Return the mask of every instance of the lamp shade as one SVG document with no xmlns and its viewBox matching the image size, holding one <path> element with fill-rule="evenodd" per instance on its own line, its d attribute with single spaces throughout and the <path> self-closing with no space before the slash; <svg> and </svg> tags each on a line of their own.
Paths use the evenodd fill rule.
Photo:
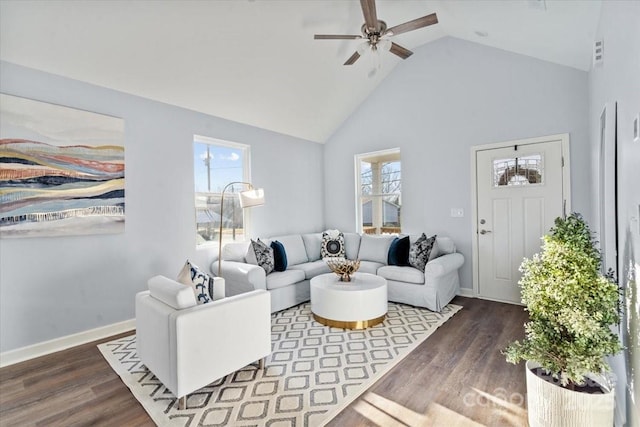
<svg viewBox="0 0 640 427">
<path fill-rule="evenodd" d="M 265 201 L 264 196 L 264 190 L 261 188 L 253 188 L 248 190 L 240 192 L 239 195 L 240 208 L 246 208 L 264 205 Z"/>
</svg>

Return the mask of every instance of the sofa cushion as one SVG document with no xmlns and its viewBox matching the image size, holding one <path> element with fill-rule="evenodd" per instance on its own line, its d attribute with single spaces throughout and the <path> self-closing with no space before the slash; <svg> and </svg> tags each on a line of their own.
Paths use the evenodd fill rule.
<svg viewBox="0 0 640 427">
<path fill-rule="evenodd" d="M 361 260 L 360 262 L 360 266 L 358 270 L 358 272 L 374 274 L 376 274 L 378 269 L 386 264 L 372 261 Z"/>
<path fill-rule="evenodd" d="M 186 286 L 182 283 L 177 282 L 166 277 L 158 275 L 148 280 L 148 286 L 151 296 L 159 300 L 175 309 L 183 309 L 195 306 L 197 305 L 196 297 L 192 289 Z"/>
<path fill-rule="evenodd" d="M 322 236 L 321 255 L 322 259 L 330 258 L 334 257 L 341 258 L 345 258 L 345 247 L 344 234 L 338 230 L 328 230 L 324 232 L 323 231 Z"/>
<path fill-rule="evenodd" d="M 276 240 L 271 242 L 271 247 L 273 251 L 274 259 L 274 271 L 285 271 L 287 268 L 287 258 L 285 249 L 283 244 Z"/>
<path fill-rule="evenodd" d="M 447 254 L 456 252 L 456 248 L 454 243 L 452 239 L 448 237 L 437 236 L 435 244 L 430 259 L 433 259 L 440 256 Z"/>
<path fill-rule="evenodd" d="M 360 250 L 359 248 L 358 259 L 377 262 L 386 265 L 388 258 L 388 254 L 389 248 L 395 237 L 391 235 L 373 236 L 365 234 L 361 236 Z"/>
<path fill-rule="evenodd" d="M 422 272 L 424 272 L 426 265 L 430 258 L 431 253 L 436 239 L 436 235 L 427 238 L 424 232 L 419 239 L 414 242 L 411 246 L 409 256 L 409 264 Z"/>
<path fill-rule="evenodd" d="M 272 248 L 267 244 L 263 242 L 258 237 L 257 241 L 252 240 L 247 252 L 246 258 L 248 263 L 260 266 L 264 269 L 267 275 L 271 273 L 274 269 L 274 253 Z"/>
<path fill-rule="evenodd" d="M 212 301 L 214 283 L 213 278 L 206 273 L 194 264 L 187 260 L 178 275 L 177 282 L 192 288 L 197 304 L 205 304 Z"/>
<path fill-rule="evenodd" d="M 301 281 L 305 280 L 305 273 L 301 270 L 289 269 L 282 272 L 274 272 L 270 274 L 266 277 L 266 286 L 267 290 L 276 289 L 292 285 Z"/>
<path fill-rule="evenodd" d="M 283 244 L 287 255 L 287 260 L 289 266 L 303 263 L 308 262 L 308 259 L 304 243 L 300 234 L 293 235 L 281 236 L 273 237 L 272 240 L 277 240 Z"/>
<path fill-rule="evenodd" d="M 295 265 L 297 266 L 291 266 L 290 269 L 300 270 L 304 272 L 306 279 L 310 279 L 316 276 L 321 274 L 330 273 L 331 271 L 326 262 L 322 260 L 319 260 L 311 262 Z"/>
<path fill-rule="evenodd" d="M 382 266 L 377 271 L 377 275 L 381 276 L 388 280 L 418 284 L 425 284 L 425 274 L 414 267 L 408 266 L 401 267 L 401 266 L 390 265 L 392 266 Z"/>
<path fill-rule="evenodd" d="M 245 262 L 248 248 L 250 245 L 250 240 L 245 242 L 231 242 L 224 245 L 222 251 L 222 258 L 223 260 L 239 262 Z"/>
<path fill-rule="evenodd" d="M 409 251 L 411 245 L 409 236 L 405 236 L 403 237 L 399 237 L 394 239 L 389 249 L 388 258 L 388 265 L 407 266 L 408 264 Z"/>
<path fill-rule="evenodd" d="M 344 233 L 345 244 L 346 256 L 348 259 L 355 260 L 358 258 L 358 254 L 360 247 L 361 236 L 356 233 Z"/>
<path fill-rule="evenodd" d="M 322 233 L 312 233 L 308 234 L 303 234 L 302 237 L 306 252 L 309 263 L 310 262 L 319 260 L 321 257 L 321 253 Z"/>
</svg>

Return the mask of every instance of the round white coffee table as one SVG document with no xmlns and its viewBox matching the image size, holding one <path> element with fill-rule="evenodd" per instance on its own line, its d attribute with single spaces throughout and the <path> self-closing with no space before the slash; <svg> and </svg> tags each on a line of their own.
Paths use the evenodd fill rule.
<svg viewBox="0 0 640 427">
<path fill-rule="evenodd" d="M 364 273 L 355 273 L 352 277 L 350 282 L 340 282 L 337 274 L 329 273 L 316 276 L 310 280 L 311 304 L 311 310 L 315 320 L 324 325 L 347 329 L 362 329 L 373 326 L 382 322 L 386 316 L 388 308 L 387 291 L 387 284 L 386 279 L 372 274 Z"/>
</svg>

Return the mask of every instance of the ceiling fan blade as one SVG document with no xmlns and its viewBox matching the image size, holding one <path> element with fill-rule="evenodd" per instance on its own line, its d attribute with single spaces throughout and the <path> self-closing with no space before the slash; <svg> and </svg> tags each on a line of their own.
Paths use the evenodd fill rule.
<svg viewBox="0 0 640 427">
<path fill-rule="evenodd" d="M 432 14 L 395 26 L 388 29 L 385 34 L 394 35 L 403 33 L 421 28 L 438 23 L 438 19 L 436 13 L 432 13 Z"/>
<path fill-rule="evenodd" d="M 398 56 L 403 59 L 407 58 L 413 54 L 413 52 L 395 43 L 391 44 L 390 52 Z"/>
<path fill-rule="evenodd" d="M 351 65 L 353 64 L 359 59 L 360 55 L 360 54 L 356 51 L 343 65 Z"/>
<path fill-rule="evenodd" d="M 374 31 L 378 28 L 378 20 L 376 11 L 375 0 L 360 0 L 361 6 L 363 13 L 366 27 L 371 30 Z"/>
<path fill-rule="evenodd" d="M 314 39 L 319 40 L 324 40 L 343 39 L 359 39 L 364 38 L 360 35 L 322 35 L 316 34 L 315 36 L 314 34 Z"/>
</svg>

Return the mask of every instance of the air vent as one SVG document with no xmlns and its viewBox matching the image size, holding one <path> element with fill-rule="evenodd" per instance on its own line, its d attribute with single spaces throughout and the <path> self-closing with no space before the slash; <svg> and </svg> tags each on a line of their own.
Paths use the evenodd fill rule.
<svg viewBox="0 0 640 427">
<path fill-rule="evenodd" d="M 598 40 L 594 42 L 593 60 L 594 64 L 595 65 L 599 65 L 603 63 L 603 59 L 604 47 L 603 40 Z"/>
</svg>

